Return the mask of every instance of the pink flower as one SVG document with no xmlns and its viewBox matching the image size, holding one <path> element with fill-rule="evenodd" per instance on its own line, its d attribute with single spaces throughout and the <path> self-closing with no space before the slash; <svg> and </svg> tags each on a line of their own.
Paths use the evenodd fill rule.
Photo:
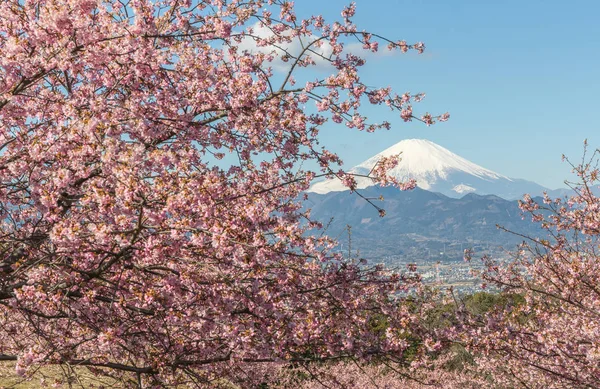
<svg viewBox="0 0 600 389">
<path fill-rule="evenodd" d="M 438 119 L 440 122 L 444 122 L 448 120 L 450 116 L 450 114 L 449 113 L 445 113 L 441 115 L 438 118 Z"/>
<path fill-rule="evenodd" d="M 428 112 L 421 117 L 421 119 L 425 124 L 429 126 L 430 125 L 434 124 L 434 122 L 432 117 Z"/>
<path fill-rule="evenodd" d="M 401 113 L 401 117 L 405 122 L 413 120 L 412 119 L 412 107 L 409 105 L 410 106 L 406 106 L 406 108 L 402 109 Z"/>
</svg>

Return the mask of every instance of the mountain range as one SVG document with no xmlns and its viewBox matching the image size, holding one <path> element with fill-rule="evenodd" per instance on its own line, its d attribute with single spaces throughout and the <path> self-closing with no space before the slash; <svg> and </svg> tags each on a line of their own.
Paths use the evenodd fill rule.
<svg viewBox="0 0 600 389">
<path fill-rule="evenodd" d="M 567 190 L 550 191 L 537 183 L 521 179 L 510 178 L 477 165 L 428 140 L 403 140 L 352 168 L 350 172 L 367 175 L 381 157 L 401 154 L 401 162 L 389 173 L 401 180 L 416 179 L 418 187 L 410 191 L 401 191 L 395 188 L 375 185 L 369 178 L 357 178 L 358 189 L 362 197 L 352 193 L 337 179 L 317 182 L 309 189 L 307 207 L 311 208 L 311 216 L 327 225 L 326 234 L 338 238 L 341 243 L 340 249 L 345 250 L 351 245 L 353 250 L 359 250 L 362 257 L 374 259 L 391 256 L 415 260 L 423 259 L 452 260 L 461 258 L 463 248 L 478 247 L 485 252 L 497 255 L 505 249 L 511 250 L 524 239 L 519 235 L 538 236 L 541 232 L 538 226 L 523 218 L 516 199 L 527 193 L 536 196 L 547 190 L 551 196 L 563 196 Z M 513 234 L 497 229 L 498 225 L 518 234 Z M 385 210 L 385 217 L 379 217 L 378 207 Z M 370 199 L 376 206 L 371 205 L 364 198 Z"/>
<path fill-rule="evenodd" d="M 384 256 L 402 256 L 414 259 L 426 259 L 431 257 L 431 250 L 435 253 L 443 252 L 446 259 L 455 260 L 462 258 L 463 249 L 477 246 L 493 253 L 503 252 L 505 248 L 511 250 L 524 239 L 520 236 L 499 230 L 497 224 L 516 233 L 536 237 L 540 232 L 538 225 L 523 219 L 517 202 L 506 200 L 494 195 L 479 195 L 471 193 L 459 199 L 417 188 L 409 191 L 400 191 L 394 188 L 373 186 L 362 190 L 361 194 L 385 210 L 385 217 L 380 217 L 377 209 L 360 197 L 347 191 L 333 192 L 323 195 L 311 193 L 308 200 L 312 217 L 326 224 L 326 232 L 329 236 L 336 237 L 342 243 L 341 250 L 351 242 L 354 249 L 360 251 L 361 256 L 371 259 L 378 259 Z"/>
</svg>

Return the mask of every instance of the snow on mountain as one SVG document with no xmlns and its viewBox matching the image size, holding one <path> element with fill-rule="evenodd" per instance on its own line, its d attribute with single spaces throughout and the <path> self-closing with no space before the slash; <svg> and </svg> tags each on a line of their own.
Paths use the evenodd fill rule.
<svg viewBox="0 0 600 389">
<path fill-rule="evenodd" d="M 451 197 L 461 197 L 467 193 L 486 194 L 493 194 L 508 199 L 520 198 L 524 193 L 541 194 L 545 188 L 533 182 L 519 179 L 513 179 L 484 168 L 457 155 L 445 148 L 430 141 L 421 139 L 409 139 L 400 142 L 377 154 L 351 169 L 352 173 L 367 175 L 379 160 L 383 157 L 400 154 L 401 158 L 400 164 L 390 171 L 391 175 L 403 181 L 415 179 L 419 187 L 428 191 L 439 192 Z M 315 183 L 308 191 L 321 194 L 348 190 L 339 179 L 335 178 Z M 362 189 L 375 185 L 372 179 L 357 177 L 358 189 Z"/>
<path fill-rule="evenodd" d="M 474 192 L 476 191 L 476 189 L 467 185 L 461 184 L 460 184 L 451 189 L 458 194 L 464 194 Z"/>
</svg>

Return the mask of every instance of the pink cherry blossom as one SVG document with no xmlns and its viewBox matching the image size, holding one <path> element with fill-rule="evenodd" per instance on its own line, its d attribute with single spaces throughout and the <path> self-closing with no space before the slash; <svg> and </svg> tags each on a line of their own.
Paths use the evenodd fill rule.
<svg viewBox="0 0 600 389">
<path fill-rule="evenodd" d="M 542 199 L 526 195 L 520 203 L 524 215 L 540 226 L 540 236 L 524 237 L 524 243 L 506 260 L 483 258 L 485 269 L 481 274 L 485 283 L 498 289 L 506 297 L 506 303 L 495 307 L 485 315 L 464 315 L 455 335 L 477 357 L 475 361 L 496 382 L 504 387 L 588 388 L 600 386 L 600 334 L 598 281 L 600 274 L 597 248 L 600 231 L 600 200 L 594 193 L 599 184 L 598 167 L 598 150 L 590 156 L 584 156 L 582 164 L 573 166 L 581 181 L 572 184 L 575 193 L 567 199 L 562 198 L 552 199 L 547 195 Z M 468 252 L 466 256 L 472 259 L 472 253 Z"/>
<path fill-rule="evenodd" d="M 355 5 L 343 9 L 341 21 L 328 22 L 318 14 L 300 21 L 290 1 L 199 1 L 137 0 L 129 2 L 80 0 L 26 1 L 0 1 L 0 315 L 0 360 L 16 360 L 17 373 L 27 375 L 43 364 L 75 365 L 143 387 L 166 387 L 195 381 L 201 387 L 220 378 L 250 387 L 254 364 L 282 363 L 373 356 L 401 358 L 408 346 L 400 332 L 418 321 L 417 315 L 398 305 L 399 297 L 420 289 L 420 280 L 410 274 L 388 272 L 358 264 L 337 252 L 335 240 L 313 230 L 321 225 L 304 208 L 303 193 L 317 177 L 340 175 L 350 187 L 356 186 L 351 175 L 339 171 L 340 157 L 319 145 L 317 135 L 325 123 L 337 122 L 368 131 L 390 127 L 389 122 L 371 123 L 360 112 L 362 104 L 384 104 L 407 121 L 412 115 L 411 100 L 402 101 L 390 88 L 378 89 L 363 84 L 359 70 L 365 59 L 345 51 L 345 42 L 357 39 L 373 51 L 381 41 L 393 49 L 422 51 L 424 47 L 359 31 L 353 21 Z M 299 68 L 316 66 L 315 57 L 331 64 L 329 77 L 306 80 Z M 376 180 L 406 189 L 415 185 L 390 179 L 385 172 L 397 162 L 385 160 L 376 171 Z M 374 332 L 368 324 L 384 312 L 390 317 L 386 334 Z M 299 53 L 281 49 L 301 38 L 307 48 Z M 285 59 L 289 72 L 274 75 L 277 64 Z M 306 160 L 315 162 L 315 170 L 304 168 Z M 270 34 L 259 34 L 256 26 L 265 26 Z M 331 55 L 320 55 L 318 47 L 327 47 Z"/>
</svg>

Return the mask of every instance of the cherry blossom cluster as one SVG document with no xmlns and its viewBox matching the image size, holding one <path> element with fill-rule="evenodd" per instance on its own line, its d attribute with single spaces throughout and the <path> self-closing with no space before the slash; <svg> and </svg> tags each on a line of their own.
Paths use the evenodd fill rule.
<svg viewBox="0 0 600 389">
<path fill-rule="evenodd" d="M 365 60 L 344 50 L 349 39 L 358 39 L 367 50 L 377 51 L 379 41 L 394 49 L 423 51 L 424 45 L 390 41 L 358 30 L 353 22 L 354 4 L 343 10 L 341 21 L 328 23 L 319 15 L 300 20 L 291 1 L 155 0 L 6 0 L 0 2 L 0 298 L 0 360 L 17 360 L 17 373 L 27 376 L 39 365 L 70 364 L 129 380 L 133 375 L 142 387 L 162 387 L 179 383 L 208 385 L 218 379 L 235 379 L 246 364 L 336 359 L 342 356 L 403 355 L 407 345 L 402 336 L 417 320 L 416 314 L 398 304 L 398 298 L 419 287 L 418 277 L 355 265 L 334 252 L 336 242 L 326 236 L 311 236 L 307 231 L 320 227 L 303 208 L 302 195 L 316 176 L 338 173 L 339 157 L 318 145 L 318 131 L 328 121 L 367 131 L 390 127 L 389 123 L 372 124 L 359 112 L 362 104 L 388 105 L 406 120 L 412 119 L 412 103 L 421 96 L 397 95 L 390 88 L 372 89 L 361 81 L 359 69 Z M 312 66 L 325 60 L 333 72 L 322 80 L 296 80 L 298 69 Z M 384 160 L 375 173 L 379 181 L 408 189 L 415 183 L 401 183 L 385 176 L 395 161 Z M 381 314 L 391 317 L 385 334 L 373 332 L 368 324 Z M 276 75 L 275 62 L 287 60 L 287 71 Z M 316 171 L 302 169 L 304 161 L 317 161 Z M 299 53 L 285 48 L 296 41 L 302 45 Z M 247 49 L 249 41 L 261 51 Z M 257 34 L 259 26 L 269 34 Z"/>
<path fill-rule="evenodd" d="M 580 181 L 571 184 L 574 194 L 565 198 L 552 199 L 546 195 L 542 198 L 524 197 L 520 204 L 524 215 L 540 226 L 540 236 L 524 237 L 524 242 L 508 261 L 503 261 L 484 258 L 486 269 L 481 275 L 488 284 L 496 287 L 507 298 L 505 304 L 498 305 L 485 315 L 462 315 L 461 326 L 454 328 L 451 338 L 463 343 L 473 352 L 480 367 L 488 371 L 495 382 L 503 387 L 589 388 L 600 386 L 600 263 L 598 253 L 600 241 L 600 209 L 598 163 L 598 150 L 590 156 L 585 156 L 582 164 L 572 166 Z"/>
</svg>

